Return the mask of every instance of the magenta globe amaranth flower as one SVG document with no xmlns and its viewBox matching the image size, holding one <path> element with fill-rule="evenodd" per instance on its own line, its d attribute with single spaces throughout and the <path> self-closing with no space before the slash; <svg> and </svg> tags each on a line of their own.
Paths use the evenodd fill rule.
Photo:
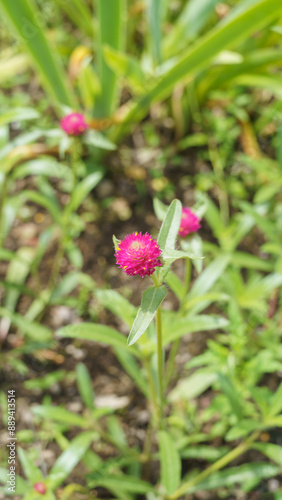
<svg viewBox="0 0 282 500">
<path fill-rule="evenodd" d="M 161 250 L 155 239 L 153 239 L 151 235 L 147 233 L 144 234 L 135 232 L 135 233 L 127 235 L 124 240 L 120 241 L 115 254 L 117 265 L 124 270 L 127 275 L 140 275 L 142 278 L 147 275 L 149 276 L 154 273 L 156 267 L 163 265 L 159 259 L 161 254 Z"/>
<path fill-rule="evenodd" d="M 200 220 L 198 216 L 190 209 L 187 207 L 183 207 L 182 210 L 182 214 L 180 226 L 178 236 L 185 237 L 190 234 L 198 231 L 201 227 Z"/>
<path fill-rule="evenodd" d="M 34 485 L 34 489 L 40 494 L 45 494 L 47 490 L 47 489 L 44 483 L 40 482 L 39 482 Z"/>
<path fill-rule="evenodd" d="M 89 125 L 86 123 L 84 115 L 79 113 L 71 113 L 63 118 L 60 122 L 60 125 L 63 130 L 69 135 L 73 135 L 78 136 L 82 134 L 83 134 L 83 132 L 89 128 Z"/>
</svg>

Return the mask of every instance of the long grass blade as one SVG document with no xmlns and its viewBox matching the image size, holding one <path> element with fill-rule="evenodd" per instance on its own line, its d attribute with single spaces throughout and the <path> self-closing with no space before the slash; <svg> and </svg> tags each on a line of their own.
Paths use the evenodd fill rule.
<svg viewBox="0 0 282 500">
<path fill-rule="evenodd" d="M 95 104 L 94 115 L 97 117 L 106 117 L 110 116 L 113 110 L 115 102 L 117 98 L 117 76 L 108 66 L 104 57 L 103 46 L 109 46 L 114 49 L 119 50 L 123 50 L 124 40 L 124 25 L 126 9 L 126 0 L 97 0 L 98 20 L 98 53 L 99 65 L 98 72 L 101 84 L 101 92 L 97 99 Z"/>
<path fill-rule="evenodd" d="M 65 74 L 59 60 L 55 57 L 53 49 L 46 39 L 43 29 L 38 23 L 37 8 L 32 0 L 18 0 L 15 2 L 8 0 L 0 0 L 0 7 L 14 28 L 19 39 L 25 46 L 39 72 L 43 84 L 48 90 L 55 100 L 66 105 L 74 106 L 75 98 L 68 86 Z"/>
<path fill-rule="evenodd" d="M 253 32 L 266 25 L 282 13 L 282 4 L 276 0 L 259 0 L 256 4 L 251 6 L 242 12 L 240 11 L 236 17 L 232 16 L 230 21 L 226 20 L 214 28 L 205 35 L 183 54 L 176 64 L 161 77 L 151 88 L 147 94 L 136 101 L 129 107 L 124 119 L 125 128 L 132 122 L 138 121 L 146 115 L 151 104 L 156 101 L 168 97 L 176 84 L 180 82 L 189 81 L 193 80 L 198 73 L 209 64 L 210 60 L 218 54 L 221 50 L 228 48 L 245 39 Z M 124 130 L 120 129 L 119 136 L 123 134 Z"/>
<path fill-rule="evenodd" d="M 79 27 L 82 33 L 90 36 L 94 36 L 94 27 L 93 16 L 85 1 L 77 0 L 67 0 L 69 1 L 61 0 L 55 0 L 59 6 L 63 9 L 74 24 Z"/>
<path fill-rule="evenodd" d="M 151 51 L 154 59 L 157 64 L 161 64 L 161 30 L 162 4 L 161 0 L 147 0 L 147 6 L 148 28 L 148 36 L 150 44 Z"/>
</svg>

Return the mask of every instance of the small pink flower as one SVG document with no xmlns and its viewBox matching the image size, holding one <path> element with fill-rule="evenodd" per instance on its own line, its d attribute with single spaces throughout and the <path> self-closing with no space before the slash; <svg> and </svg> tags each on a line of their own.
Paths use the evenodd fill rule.
<svg viewBox="0 0 282 500">
<path fill-rule="evenodd" d="M 69 135 L 73 135 L 77 136 L 81 135 L 84 131 L 88 129 L 89 125 L 86 122 L 83 114 L 77 113 L 71 113 L 63 118 L 60 122 L 60 125 L 63 130 Z"/>
<path fill-rule="evenodd" d="M 47 490 L 45 484 L 41 482 L 34 484 L 34 489 L 39 493 L 41 494 L 45 494 Z"/>
<path fill-rule="evenodd" d="M 185 237 L 191 233 L 197 232 L 201 227 L 200 220 L 196 214 L 191 211 L 188 207 L 183 207 L 182 212 L 182 214 L 180 226 L 178 234 L 182 237 Z"/>
<path fill-rule="evenodd" d="M 161 251 L 156 239 L 151 238 L 153 237 L 147 233 L 144 234 L 135 232 L 135 233 L 128 235 L 120 242 L 115 254 L 117 265 L 124 270 L 127 275 L 140 275 L 142 278 L 147 275 L 149 276 L 154 272 L 156 267 L 161 266 L 161 261 L 157 258 L 161 255 Z"/>
</svg>

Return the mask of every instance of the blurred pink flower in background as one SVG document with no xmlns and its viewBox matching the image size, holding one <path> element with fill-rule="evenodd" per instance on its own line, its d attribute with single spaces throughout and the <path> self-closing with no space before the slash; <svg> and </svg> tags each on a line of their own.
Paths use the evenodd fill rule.
<svg viewBox="0 0 282 500">
<path fill-rule="evenodd" d="M 71 113 L 63 118 L 60 122 L 60 125 L 63 130 L 69 135 L 73 135 L 77 136 L 82 135 L 84 131 L 88 129 L 89 125 L 86 122 L 83 114 L 77 113 Z"/>
<path fill-rule="evenodd" d="M 34 489 L 39 493 L 41 494 L 45 494 L 47 490 L 45 484 L 41 482 L 34 484 Z"/>
<path fill-rule="evenodd" d="M 198 231 L 201 227 L 200 220 L 199 218 L 192 210 L 187 207 L 183 207 L 181 221 L 178 236 L 185 237 L 190 234 Z"/>
</svg>

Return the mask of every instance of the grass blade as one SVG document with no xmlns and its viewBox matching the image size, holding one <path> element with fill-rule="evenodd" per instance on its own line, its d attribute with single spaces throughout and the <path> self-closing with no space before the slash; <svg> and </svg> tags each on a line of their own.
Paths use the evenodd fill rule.
<svg viewBox="0 0 282 500">
<path fill-rule="evenodd" d="M 73 106 L 75 102 L 75 98 L 67 85 L 66 77 L 62 67 L 54 54 L 54 50 L 49 44 L 45 36 L 44 31 L 38 23 L 37 10 L 33 0 L 20 0 L 16 2 L 12 2 L 9 0 L 0 0 L 0 7 L 4 12 L 16 31 L 17 35 L 24 44 L 28 53 L 32 57 L 33 61 L 39 72 L 43 84 L 48 90 L 55 100 L 69 106 Z"/>
<path fill-rule="evenodd" d="M 219 24 L 198 40 L 192 47 L 187 49 L 182 56 L 171 69 L 167 71 L 159 81 L 151 88 L 147 94 L 136 101 L 130 106 L 124 119 L 124 127 L 119 130 L 119 135 L 122 135 L 127 124 L 141 120 L 147 113 L 149 108 L 152 103 L 161 99 L 167 98 L 176 84 L 181 82 L 193 80 L 197 74 L 209 64 L 210 60 L 223 50 L 232 47 L 237 43 L 247 38 L 250 34 L 266 25 L 282 13 L 282 4 L 274 0 L 259 0 L 255 4 L 248 7 L 243 11 Z"/>
<path fill-rule="evenodd" d="M 156 63 L 159 64 L 161 63 L 161 17 L 162 11 L 161 0 L 147 0 L 147 4 L 148 30 L 149 40 L 151 48 L 151 52 L 153 56 Z"/>
<path fill-rule="evenodd" d="M 59 6 L 63 9 L 74 24 L 78 26 L 83 33 L 90 36 L 94 36 L 94 26 L 93 17 L 91 12 L 84 1 L 78 0 L 64 1 L 66 0 L 55 0 Z"/>
<path fill-rule="evenodd" d="M 94 110 L 95 117 L 105 117 L 110 116 L 113 110 L 115 101 L 117 97 L 117 76 L 108 66 L 104 57 L 103 48 L 104 46 L 108 46 L 116 50 L 122 50 L 124 38 L 123 33 L 124 29 L 123 29 L 126 7 L 125 0 L 97 0 L 98 14 L 98 24 L 99 28 L 98 37 L 98 51 L 99 69 L 98 73 L 100 77 L 101 89 L 101 93 L 97 97 Z"/>
</svg>

